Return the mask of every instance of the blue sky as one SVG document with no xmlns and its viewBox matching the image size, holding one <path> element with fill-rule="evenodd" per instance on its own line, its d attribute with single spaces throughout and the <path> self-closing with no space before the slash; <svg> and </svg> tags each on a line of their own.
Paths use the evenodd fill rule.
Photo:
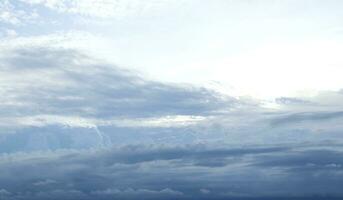
<svg viewBox="0 0 343 200">
<path fill-rule="evenodd" d="M 236 0 L 145 0 L 1 0 L 0 8 L 0 199 L 10 200 L 25 199 L 181 199 L 340 199 L 343 195 L 340 187 L 342 183 L 343 101 L 343 56 L 343 20 L 342 1 L 290 0 Z"/>
</svg>

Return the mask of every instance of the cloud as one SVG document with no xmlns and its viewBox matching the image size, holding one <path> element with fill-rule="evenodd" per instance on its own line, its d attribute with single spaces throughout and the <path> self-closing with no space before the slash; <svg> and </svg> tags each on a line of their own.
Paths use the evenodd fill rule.
<svg viewBox="0 0 343 200">
<path fill-rule="evenodd" d="M 2 197 L 6 196 L 11 195 L 11 193 L 4 189 L 0 189 L 0 197 Z"/>
<path fill-rule="evenodd" d="M 58 0 L 60 1 L 52 0 L 21 0 L 25 3 L 33 5 L 41 5 L 45 7 L 58 12 L 63 13 L 75 14 L 87 17 L 92 17 L 104 19 L 109 18 L 120 18 L 134 16 L 138 16 L 142 14 L 148 14 L 156 11 L 160 9 L 165 9 L 171 6 L 179 5 L 184 1 L 175 2 L 168 0 L 149 0 L 144 2 L 136 0 L 121 0 L 117 1 L 107 0 Z"/>
<path fill-rule="evenodd" d="M 35 182 L 37 183 L 33 183 L 33 185 L 38 186 L 42 186 L 56 183 L 56 181 L 50 179 L 46 179 L 46 180 Z"/>
<path fill-rule="evenodd" d="M 47 115 L 76 115 L 82 117 L 107 118 L 116 117 L 156 117 L 170 115 L 200 115 L 204 116 L 212 114 L 226 106 L 230 107 L 235 104 L 235 100 L 221 95 L 208 89 L 189 86 L 175 86 L 146 80 L 130 72 L 111 65 L 101 64 L 74 51 L 70 50 L 35 49 L 26 49 L 13 51 L 2 57 L 1 73 L 6 79 L 2 81 L 3 85 L 2 92 L 5 97 L 8 118 L 16 110 L 21 116 Z"/>
<path fill-rule="evenodd" d="M 300 123 L 304 121 L 322 121 L 339 118 L 343 117 L 343 111 L 337 111 L 333 112 L 314 112 L 298 113 L 286 115 L 286 116 L 274 119 L 272 123 L 274 125 L 279 125 L 283 124 L 284 125 L 292 123 Z"/>
<path fill-rule="evenodd" d="M 255 19 L 262 7 L 274 10 L 275 6 L 253 4 L 248 6 L 254 14 L 238 19 L 236 11 L 244 9 L 246 2 L 241 5 L 216 3 L 205 5 L 194 2 L 188 7 L 180 7 L 187 1 L 155 0 L 13 0 L 0 1 L 0 17 L 1 31 L 5 37 L 0 44 L 0 199 L 8 200 L 53 199 L 87 200 L 94 199 L 212 199 L 342 199 L 342 178 L 343 154 L 342 91 L 325 91 L 313 97 L 281 97 L 270 103 L 251 98 L 241 97 L 234 98 L 212 89 L 192 85 L 167 83 L 150 80 L 137 72 L 123 69 L 119 66 L 93 57 L 93 55 L 112 54 L 108 58 L 117 58 L 129 65 L 128 58 L 135 57 L 139 66 L 145 66 L 147 61 L 179 57 L 179 61 L 198 60 L 192 67 L 168 64 L 185 68 L 191 74 L 203 73 L 206 81 L 210 77 L 216 65 L 220 66 L 214 76 L 255 88 L 259 85 L 268 93 L 280 94 L 292 88 L 298 88 L 308 70 L 299 69 L 299 62 L 304 64 L 303 51 L 294 51 L 294 45 L 270 46 L 262 49 L 247 41 L 262 52 L 246 57 L 239 56 L 228 60 L 219 58 L 221 46 L 231 42 L 218 37 L 218 31 L 228 39 L 243 31 L 224 29 L 217 31 L 201 31 L 208 23 L 215 22 L 214 27 L 223 27 L 230 6 L 233 25 L 243 19 Z M 294 56 L 295 68 L 288 71 L 298 80 L 290 83 L 283 69 L 287 63 L 276 69 L 274 64 L 283 59 L 274 52 Z M 312 67 L 313 80 L 335 71 Z M 190 54 L 187 46 L 200 47 L 203 42 L 206 50 Z M 277 75 L 261 79 L 261 67 Z M 308 59 L 314 66 L 325 65 L 329 59 L 320 59 L 315 63 Z M 318 88 L 332 88 L 331 81 L 323 81 Z M 324 42 L 320 46 L 338 50 L 339 46 Z M 214 14 L 212 19 L 202 19 L 203 11 Z M 311 58 L 322 53 L 309 51 L 305 57 Z M 210 59 L 209 49 L 215 49 L 215 59 Z M 223 73 L 223 63 L 234 67 Z M 331 51 L 325 58 L 334 58 L 339 55 Z M 199 32 L 201 37 L 199 45 L 193 35 Z M 184 45 L 174 45 L 185 39 L 189 42 Z M 156 61 L 152 71 L 158 72 Z M 193 6 L 200 8 L 191 14 Z M 265 27 L 276 21 L 266 21 Z M 280 76 L 285 84 L 278 84 Z M 240 65 L 243 70 L 234 70 Z M 303 46 L 313 47 L 305 42 Z M 83 32 L 94 30 L 98 33 Z M 49 34 L 35 36 L 44 32 Z"/>
<path fill-rule="evenodd" d="M 200 192 L 204 194 L 209 194 L 210 192 L 210 190 L 206 189 L 200 189 Z"/>
<path fill-rule="evenodd" d="M 295 108 L 287 104 L 281 109 L 276 111 L 263 107 L 259 102 L 251 104 L 243 99 L 233 98 L 210 89 L 188 85 L 176 85 L 147 80 L 135 72 L 122 69 L 114 65 L 93 58 L 75 49 L 71 49 L 58 47 L 50 48 L 37 45 L 30 47 L 2 49 L 0 69 L 1 99 L 0 107 L 3 112 L 0 115 L 0 152 L 8 152 L 66 149 L 82 149 L 104 147 L 115 145 L 140 144 L 187 144 L 215 142 L 229 144 L 272 144 L 302 142 L 320 142 L 326 140 L 334 140 L 339 141 L 343 139 L 340 133 L 343 127 L 339 124 L 341 114 L 335 106 L 336 111 L 332 111 L 324 106 L 314 107 L 320 104 L 322 98 L 308 101 L 316 104 L 302 104 Z M 223 165 L 222 160 L 212 159 L 212 165 Z"/>
<path fill-rule="evenodd" d="M 315 146 L 299 147 L 291 145 L 280 147 L 271 146 L 263 147 L 228 148 L 224 146 L 200 145 L 166 146 L 129 146 L 99 150 L 86 150 L 80 151 L 70 150 L 2 155 L 0 159 L 0 186 L 7 195 L 5 199 L 96 199 L 163 199 L 234 199 L 238 197 L 244 198 L 283 197 L 310 197 L 316 195 L 320 199 L 327 194 L 338 197 L 343 195 L 339 187 L 342 183 L 341 164 L 342 151 L 340 146 L 336 146 L 321 144 L 325 145 L 319 148 Z M 212 163 L 214 159 L 219 160 L 224 164 L 218 165 Z M 334 148 L 327 151 L 323 148 Z"/>
<path fill-rule="evenodd" d="M 159 191 L 143 189 L 139 189 L 135 190 L 131 188 L 129 188 L 124 190 L 114 189 L 108 189 L 99 191 L 95 191 L 91 193 L 96 195 L 103 196 L 121 196 L 121 198 L 142 198 L 142 196 L 146 198 L 152 198 L 156 197 L 163 198 L 163 196 L 169 198 L 173 196 L 178 196 L 183 195 L 183 193 L 178 191 L 173 190 L 168 188 L 163 189 Z"/>
<path fill-rule="evenodd" d="M 284 168 L 288 170 L 288 172 L 295 173 L 303 173 L 303 176 L 307 175 L 311 176 L 315 176 L 313 172 L 322 172 L 317 176 L 324 176 L 324 174 L 332 174 L 339 173 L 342 169 L 343 160 L 341 158 L 342 152 L 340 151 L 324 149 L 313 149 L 315 150 L 310 150 L 295 152 L 288 152 L 282 157 L 273 155 L 271 156 L 266 156 L 256 165 L 264 167 L 277 167 Z"/>
<path fill-rule="evenodd" d="M 279 97 L 281 98 L 277 98 L 276 97 L 275 102 L 282 105 L 298 105 L 311 104 L 311 102 L 309 101 L 304 100 L 299 98 L 285 97 Z"/>
<path fill-rule="evenodd" d="M 219 115 L 234 108 L 240 104 L 235 98 L 223 95 L 213 90 L 189 85 L 175 85 L 146 80 L 134 72 L 122 69 L 112 64 L 105 63 L 84 54 L 76 50 L 57 48 L 32 47 L 30 48 L 11 48 L 7 51 L 2 49 L 0 69 L 1 99 L 0 108 L 4 111 L 0 115 L 1 121 L 0 126 L 1 142 L 0 152 L 43 150 L 63 148 L 92 148 L 111 144 L 115 139 L 117 131 L 131 132 L 137 127 L 165 127 L 164 132 L 170 127 L 194 125 L 210 116 Z M 148 129 L 141 135 L 145 137 L 151 133 Z M 135 137 L 131 137 L 129 143 L 135 142 Z M 129 127 L 126 131 L 119 127 Z M 102 131 L 107 128 L 106 134 Z"/>
<path fill-rule="evenodd" d="M 30 21 L 35 19 L 39 16 L 38 15 L 35 11 L 29 12 L 23 9 L 18 8 L 17 6 L 10 1 L 8 0 L 4 0 L 0 2 L 0 23 L 1 23 L 18 26 L 16 25 L 22 25 L 26 23 L 30 23 Z"/>
<path fill-rule="evenodd" d="M 277 112 L 262 107 L 258 103 L 250 104 L 239 99 L 226 96 L 209 89 L 186 85 L 174 85 L 147 80 L 134 72 L 122 69 L 112 64 L 105 63 L 74 50 L 59 48 L 11 49 L 1 55 L 1 108 L 4 112 L 0 115 L 1 119 L 0 152 L 0 184 L 2 199 L 138 199 L 195 199 L 278 198 L 291 196 L 305 198 L 317 195 L 319 199 L 328 194 L 338 198 L 343 195 L 337 185 L 341 185 L 341 158 L 340 135 L 334 135 L 335 143 L 324 140 L 332 139 L 332 135 L 314 135 L 312 122 L 320 123 L 321 133 L 338 132 L 343 129 L 339 126 L 332 126 L 327 121 L 340 119 L 341 115 L 339 111 L 334 112 L 315 110 L 311 112 L 301 112 L 291 106 Z M 181 122 L 186 122 L 184 126 L 174 126 Z M 169 122 L 168 126 L 155 125 Z M 195 123 L 186 123 L 193 118 Z M 298 126 L 283 126 L 296 123 Z"/>
<path fill-rule="evenodd" d="M 0 58 L 1 107 L 0 138 L 0 152 L 8 152 L 66 149 L 82 149 L 104 147 L 115 145 L 142 144 L 179 144 L 210 143 L 214 142 L 229 144 L 269 144 L 314 142 L 316 143 L 328 140 L 342 141 L 340 132 L 343 128 L 340 124 L 341 116 L 340 111 L 333 111 L 324 106 L 315 107 L 314 104 L 295 107 L 287 105 L 277 111 L 262 107 L 260 103 L 250 103 L 241 99 L 230 97 L 210 89 L 188 85 L 176 85 L 147 80 L 135 72 L 122 69 L 114 65 L 93 58 L 77 50 L 58 47 L 52 48 L 32 46 L 23 48 L 11 48 L 7 51 L 3 49 Z M 222 160 L 213 159 L 211 165 L 223 165 Z M 321 105 L 321 100 L 316 99 L 308 101 Z"/>
</svg>

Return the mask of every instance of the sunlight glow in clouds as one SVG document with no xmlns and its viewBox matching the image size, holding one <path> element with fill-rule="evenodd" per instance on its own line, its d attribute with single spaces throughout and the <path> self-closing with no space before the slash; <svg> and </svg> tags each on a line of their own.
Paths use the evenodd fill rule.
<svg viewBox="0 0 343 200">
<path fill-rule="evenodd" d="M 0 8 L 3 12 L 2 22 L 15 23 L 25 27 L 37 21 L 42 28 L 48 23 L 54 21 L 59 30 L 51 31 L 49 38 L 54 35 L 63 38 L 60 42 L 51 40 L 49 44 L 76 48 L 89 52 L 93 55 L 117 64 L 137 70 L 153 79 L 166 82 L 187 83 L 207 86 L 214 81 L 232 95 L 247 95 L 260 98 L 273 98 L 280 96 L 314 95 L 319 90 L 338 90 L 343 81 L 338 76 L 342 71 L 343 62 L 339 52 L 343 50 L 341 25 L 333 13 L 338 9 L 334 8 L 328 13 L 329 6 L 336 7 L 332 1 L 325 5 L 319 1 L 255 1 L 248 3 L 248 1 L 230 2 L 221 0 L 210 2 L 154 0 L 144 1 L 107 1 L 77 0 L 69 1 L 37 0 L 23 1 L 13 3 L 5 0 Z M 17 35 L 21 39 L 38 42 L 45 39 L 43 34 L 22 32 L 13 34 L 15 29 L 10 28 L 11 36 Z M 41 13 L 42 8 L 55 14 L 42 21 L 45 13 Z M 16 11 L 15 5 L 27 6 L 33 10 L 23 9 Z M 59 19 L 70 17 L 71 22 Z M 30 35 L 30 37 L 21 37 L 21 35 Z M 12 17 L 5 17 L 11 12 Z M 5 35 L 10 33 L 3 29 Z"/>
<path fill-rule="evenodd" d="M 256 97 L 299 96 L 305 97 L 308 95 L 316 95 L 319 90 L 339 90 L 343 84 L 343 79 L 339 78 L 343 71 L 343 58 L 340 53 L 343 51 L 343 44 L 336 41 L 313 41 L 299 44 L 283 43 L 278 43 L 266 46 L 262 48 L 256 49 L 256 51 L 231 57 L 215 62 L 211 60 L 206 63 L 194 63 L 194 69 L 200 65 L 207 65 L 203 67 L 208 73 L 212 73 L 215 80 L 220 80 L 225 83 L 230 84 L 243 94 L 252 95 Z M 212 66 L 210 70 L 206 70 L 207 66 Z"/>
</svg>

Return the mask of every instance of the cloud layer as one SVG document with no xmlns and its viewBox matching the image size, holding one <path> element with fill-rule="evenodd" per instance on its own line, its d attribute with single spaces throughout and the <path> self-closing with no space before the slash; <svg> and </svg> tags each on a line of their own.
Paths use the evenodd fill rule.
<svg viewBox="0 0 343 200">
<path fill-rule="evenodd" d="M 0 71 L 1 77 L 1 100 L 0 107 L 3 111 L 1 115 L 1 133 L 2 151 L 18 150 L 95 147 L 110 143 L 103 140 L 112 136 L 102 135 L 98 128 L 105 129 L 113 136 L 122 127 L 153 127 L 174 126 L 191 124 L 210 116 L 218 115 L 224 111 L 232 109 L 238 106 L 238 100 L 208 89 L 185 85 L 172 85 L 144 79 L 132 72 L 93 59 L 74 50 L 41 48 L 16 49 L 4 52 L 1 57 Z M 40 138 L 37 142 L 35 138 Z"/>
<path fill-rule="evenodd" d="M 343 133 L 343 121 L 342 62 L 342 5 L 336 1 L 274 1 L 122 0 L 0 0 L 0 200 L 45 200 L 136 199 L 259 200 L 342 199 Z M 293 93 L 301 89 L 301 94 Z M 268 99 L 255 99 L 262 96 Z M 318 91 L 328 89 L 336 91 Z M 255 96 L 239 96 L 243 94 Z"/>
<path fill-rule="evenodd" d="M 324 93 L 308 99 L 282 97 L 271 103 L 279 109 L 267 108 L 262 101 L 227 96 L 213 90 L 189 85 L 176 85 L 148 80 L 134 72 L 122 69 L 114 65 L 100 61 L 75 50 L 60 48 L 46 48 L 36 47 L 2 50 L 0 69 L 1 98 L 0 151 L 0 197 L 5 200 L 32 199 L 217 199 L 337 199 L 343 196 L 339 187 L 342 183 L 342 135 L 341 92 Z"/>
<path fill-rule="evenodd" d="M 340 186 L 342 182 L 342 146 L 324 145 L 319 148 L 315 146 L 301 146 L 238 147 L 234 148 L 222 147 L 211 147 L 204 145 L 172 146 L 167 147 L 155 146 L 130 146 L 105 150 L 81 151 L 62 151 L 28 154 L 14 154 L 1 157 L 0 186 L 2 199 L 123 199 L 261 199 L 311 199 L 333 199 L 343 196 Z"/>
</svg>

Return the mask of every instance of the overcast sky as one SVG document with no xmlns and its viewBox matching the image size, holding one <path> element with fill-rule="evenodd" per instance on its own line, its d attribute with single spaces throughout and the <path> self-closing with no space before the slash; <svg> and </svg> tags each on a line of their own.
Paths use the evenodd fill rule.
<svg viewBox="0 0 343 200">
<path fill-rule="evenodd" d="M 343 78 L 343 2 L 337 0 L 118 0 L 0 0 L 0 200 L 31 200 L 150 199 L 283 199 L 342 199 L 343 169 Z"/>
</svg>

